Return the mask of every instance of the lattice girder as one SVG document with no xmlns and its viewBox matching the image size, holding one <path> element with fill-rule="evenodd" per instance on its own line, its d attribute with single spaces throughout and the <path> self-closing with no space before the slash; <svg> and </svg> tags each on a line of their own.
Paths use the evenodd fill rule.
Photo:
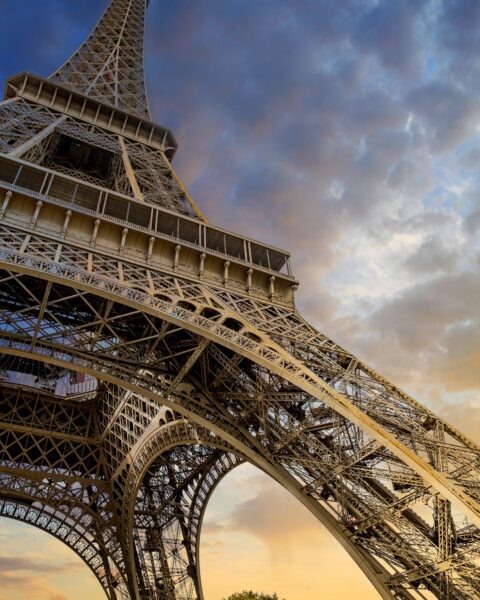
<svg viewBox="0 0 480 600">
<path fill-rule="evenodd" d="M 0 104 L 0 151 L 6 153 L 10 153 L 36 136 L 43 130 L 45 130 L 59 119 L 60 115 L 48 108 L 43 106 L 30 103 L 23 99 L 19 98 L 14 98 Z"/>
<path fill-rule="evenodd" d="M 54 481 L 45 474 L 41 482 L 30 478 L 30 473 L 12 475 L 1 471 L 0 476 L 0 515 L 30 524 L 52 535 L 64 543 L 80 556 L 95 575 L 104 589 L 109 600 L 118 600 L 131 598 L 124 579 L 126 572 L 118 534 L 112 521 L 108 497 L 104 492 L 100 492 L 93 481 L 87 487 L 78 482 Z"/>
<path fill-rule="evenodd" d="M 150 122 L 143 74 L 143 37 L 146 0 L 113 0 L 85 43 L 47 80 L 25 72 L 9 79 L 0 112 L 0 478 L 0 515 L 30 522 L 69 544 L 91 567 L 111 600 L 202 600 L 198 548 L 203 515 L 209 497 L 221 477 L 245 459 L 283 485 L 320 520 L 366 574 L 383 599 L 419 600 L 426 593 L 445 600 L 469 600 L 480 596 L 480 447 L 305 322 L 294 307 L 296 285 L 286 252 L 208 225 L 169 163 L 177 147 L 170 130 Z"/>
<path fill-rule="evenodd" d="M 24 249 L 20 256 L 12 254 L 18 270 L 22 261 L 31 264 L 34 259 L 39 268 L 51 271 L 50 260 L 54 272 L 69 277 L 75 282 L 82 279 L 81 265 L 85 263 L 84 279 L 111 294 L 115 292 L 123 298 L 128 297 L 130 305 L 144 306 L 141 312 L 156 314 L 171 313 L 174 306 L 174 314 L 166 314 L 165 320 L 183 325 L 188 321 L 191 329 L 210 339 L 221 340 L 239 353 L 262 363 L 270 369 L 274 368 L 281 376 L 286 369 L 290 377 L 299 379 L 304 390 L 329 403 L 345 417 L 358 423 L 374 437 L 379 438 L 412 467 L 437 486 L 445 493 L 445 476 L 422 464 L 439 444 L 428 432 L 436 417 L 401 393 L 389 398 L 395 389 L 342 350 L 327 348 L 321 335 L 316 347 L 311 341 L 302 349 L 303 324 L 293 312 L 285 320 L 290 329 L 282 340 L 290 351 L 292 336 L 297 332 L 294 354 L 290 354 L 274 341 L 269 341 L 261 330 L 224 304 L 221 293 L 210 291 L 201 286 L 162 276 L 152 272 L 148 273 L 122 266 L 120 277 L 118 262 L 101 257 L 98 266 L 109 275 L 109 280 L 92 271 L 90 253 L 61 246 L 62 254 L 58 257 L 58 246 L 33 235 L 28 237 L 35 256 L 28 256 Z M 478 455 L 478 448 L 445 423 L 446 430 L 452 438 L 452 442 L 446 445 L 447 458 L 455 465 L 455 472 L 461 473 L 456 492 L 473 518 L 478 519 L 479 510 L 467 496 L 477 497 L 475 479 L 469 486 L 465 468 L 474 471 L 476 462 L 470 462 L 470 457 Z M 65 326 L 56 325 L 57 331 L 37 339 L 48 339 L 56 342 L 64 337 Z M 77 327 L 74 335 L 77 345 L 81 334 L 91 344 L 87 325 L 81 330 Z M 19 250 L 25 239 L 20 236 L 8 241 Z M 106 338 L 112 334 L 107 331 L 97 342 L 105 353 Z M 198 314 L 207 307 L 216 311 L 210 318 Z M 138 353 L 123 343 L 122 348 L 135 359 Z M 244 330 L 242 334 L 231 329 L 229 318 Z M 270 310 L 266 305 L 265 327 L 268 327 Z M 136 332 L 118 331 L 119 339 Z M 15 322 L 15 317 L 11 315 L 8 322 L 10 332 Z M 364 394 L 358 400 L 354 397 L 359 387 Z M 222 313 L 227 326 L 220 324 L 218 317 Z M 368 417 L 376 409 L 377 422 Z M 383 412 L 379 407 L 379 397 L 386 406 Z M 185 291 L 179 296 L 178 285 L 183 285 Z M 412 437 L 411 448 L 407 447 L 409 432 Z M 189 308 L 180 308 L 188 297 Z M 315 371 L 325 378 L 331 385 L 316 375 Z M 123 317 L 134 315 L 124 310 Z M 159 330 L 150 327 L 152 336 Z M 151 284 L 159 286 L 151 293 Z M 21 314 L 22 325 L 16 328 L 25 331 Z M 145 339 L 145 348 L 153 340 Z M 313 360 L 313 349 L 319 357 Z M 112 276 L 115 272 L 119 274 L 116 280 Z M 392 408 L 391 414 L 387 409 L 390 403 Z M 394 435 L 405 441 L 394 440 Z M 135 288 L 130 287 L 130 277 Z M 323 364 L 317 367 L 320 358 Z M 305 367 L 311 363 L 311 370 Z"/>
<path fill-rule="evenodd" d="M 91 356 L 93 339 L 97 345 L 96 360 L 107 359 L 109 352 L 115 362 L 117 371 L 121 369 L 120 377 L 116 382 L 121 384 L 131 371 L 133 361 L 137 360 L 138 366 L 138 356 L 148 356 L 152 349 L 152 345 L 158 345 L 158 338 L 162 331 L 167 334 L 163 324 L 164 320 L 172 322 L 171 316 L 175 315 L 174 324 L 182 324 L 182 328 L 191 327 L 191 319 L 194 318 L 196 322 L 201 324 L 205 336 L 206 327 L 208 320 L 204 317 L 200 317 L 197 312 L 193 312 L 184 308 L 179 308 L 178 303 L 184 302 L 186 297 L 193 306 L 198 304 L 211 307 L 215 306 L 217 312 L 222 301 L 219 293 L 215 297 L 215 303 L 213 304 L 212 292 L 186 282 L 175 279 L 168 285 L 168 279 L 164 278 L 155 280 L 162 281 L 162 302 L 165 303 L 165 292 L 174 293 L 177 300 L 177 306 L 173 301 L 170 310 L 163 310 L 161 323 L 152 323 L 152 319 L 146 320 L 146 312 L 154 313 L 143 306 L 140 310 L 130 307 L 112 311 L 112 307 L 108 302 L 102 301 L 98 305 L 98 300 L 93 301 L 99 294 L 99 290 L 105 287 L 105 283 L 98 285 L 96 290 L 90 296 L 81 290 L 65 292 L 61 287 L 55 286 L 50 289 L 49 293 L 53 299 L 51 308 L 47 307 L 42 311 L 39 304 L 45 297 L 45 281 L 38 280 L 36 285 L 40 285 L 39 291 L 35 292 L 35 286 L 29 281 L 28 285 L 23 285 L 32 291 L 29 300 L 29 304 L 20 306 L 21 316 L 18 322 L 16 313 L 8 310 L 7 329 L 6 333 L 10 339 L 24 337 L 28 330 L 23 327 L 15 327 L 15 323 L 24 323 L 29 313 L 36 314 L 37 324 L 32 321 L 29 331 L 36 332 L 35 348 L 37 353 L 42 353 L 42 348 L 56 348 L 56 352 L 60 351 L 59 341 L 64 348 L 61 352 L 63 360 L 65 356 L 65 350 L 69 344 L 75 347 L 75 359 L 77 369 L 79 358 L 85 361 L 85 350 Z M 404 534 L 407 541 L 402 543 L 391 529 L 382 523 L 381 527 L 375 523 L 374 543 L 370 538 L 364 540 L 365 536 L 359 536 L 363 549 L 389 560 L 390 565 L 401 566 L 410 570 L 420 563 L 435 563 L 434 549 L 424 534 L 419 542 L 416 528 L 412 534 L 412 524 L 410 519 L 403 524 Z M 211 379 L 216 387 L 215 391 L 217 395 L 226 381 L 231 384 L 232 377 L 242 364 L 242 360 L 229 355 L 212 344 L 208 350 L 214 354 L 206 361 L 215 366 L 215 370 Z M 342 510 L 348 514 L 352 512 L 352 505 L 356 510 L 356 519 L 351 520 L 355 528 L 359 517 L 371 515 L 374 497 L 369 490 L 369 494 L 363 502 L 362 507 L 363 515 L 358 508 L 359 502 L 355 492 L 348 494 L 343 489 L 341 501 Z M 318 474 L 305 469 L 305 458 L 298 454 L 300 446 L 296 444 L 294 454 L 295 459 L 290 466 L 283 456 L 282 467 L 288 466 L 293 474 L 298 478 L 300 473 L 303 477 L 306 485 L 311 486 L 312 479 L 319 480 Z M 212 322 L 216 331 L 220 330 L 223 336 L 221 339 L 225 347 L 224 339 L 230 339 L 230 345 L 233 337 L 238 348 L 238 340 L 244 340 L 238 331 L 233 332 L 220 324 L 220 320 L 233 319 L 233 313 L 227 310 L 224 314 L 224 319 L 219 319 L 218 312 Z M 289 421 L 283 422 L 283 427 L 279 427 L 278 423 L 268 423 L 268 427 L 263 434 L 265 443 L 271 444 L 276 438 L 281 439 L 284 446 L 289 437 L 285 438 L 285 427 L 289 428 Z M 52 243 L 52 251 L 48 250 L 49 244 L 42 243 L 41 238 L 32 236 L 29 240 L 34 245 L 36 258 L 34 263 L 37 268 L 48 258 L 49 252 L 58 251 Z M 172 358 L 188 355 L 188 350 L 196 347 L 195 340 L 190 340 L 185 347 L 186 339 L 177 340 L 173 337 L 173 345 L 180 344 L 179 350 L 172 353 L 173 348 L 169 348 Z M 63 313 L 67 312 L 77 315 L 77 322 L 74 326 L 63 323 L 59 326 L 58 319 L 53 327 L 51 319 L 59 312 Z M 121 293 L 117 295 L 121 298 L 121 302 L 125 304 L 125 299 L 132 291 L 138 302 L 139 297 L 146 298 L 147 294 L 128 288 L 125 284 L 125 273 L 131 272 L 126 269 L 122 269 L 124 279 Z M 23 260 L 29 265 L 27 270 L 31 271 L 32 265 L 32 257 L 25 253 L 26 247 L 21 255 L 17 254 L 15 270 L 23 270 L 20 264 Z M 238 438 L 238 418 L 236 424 L 223 423 L 220 428 L 224 435 L 226 431 Z M 18 275 L 7 275 L 3 281 L 5 286 L 18 286 L 21 279 Z M 225 398 L 225 404 L 230 414 L 238 399 L 234 395 Z M 272 401 L 276 414 L 281 415 L 281 406 L 278 402 L 277 393 L 273 393 Z M 437 586 L 435 579 L 430 576 L 427 582 L 424 577 L 423 583 L 436 592 Z M 287 389 L 287 396 L 293 394 L 295 404 L 299 404 L 297 399 L 302 398 L 298 390 Z M 76 288 L 81 280 L 79 268 L 75 268 L 75 274 L 72 280 Z M 110 276 L 107 295 L 111 297 L 116 288 Z M 325 421 L 332 418 L 327 409 L 321 409 L 325 412 L 316 415 Z M 102 370 L 111 374 L 114 370 L 112 363 L 105 362 Z M 302 437 L 297 430 L 290 433 L 290 441 L 294 442 Z M 50 321 L 45 322 L 46 330 L 42 332 L 42 322 L 38 327 L 39 315 L 43 316 L 42 321 L 48 317 Z M 244 414 L 250 414 L 241 407 L 249 396 L 248 390 L 243 393 L 243 401 L 239 406 Z M 404 582 L 397 577 L 394 581 L 395 586 L 404 588 Z M 416 544 L 421 553 L 411 551 L 412 539 Z M 245 333 L 254 334 L 258 337 L 259 330 L 250 328 Z M 381 512 L 386 506 L 380 506 L 379 514 L 376 518 L 381 521 L 384 517 Z M 60 267 L 64 276 L 67 268 L 67 260 Z M 93 275 L 86 270 L 86 275 L 91 284 Z M 255 402 L 249 410 L 251 415 L 255 415 Z M 76 252 L 69 247 L 67 255 L 71 257 Z M 58 280 L 59 270 L 59 262 L 55 266 L 56 277 Z M 251 336 L 245 336 L 250 349 L 252 340 Z M 178 285 L 182 286 L 182 297 L 178 297 Z M 249 428 L 258 429 L 258 425 L 252 421 Z M 212 427 L 211 414 L 207 416 L 207 423 Z M 177 365 L 171 367 L 167 367 L 167 371 L 173 368 L 173 372 L 178 371 Z M 148 363 L 144 366 L 149 369 L 146 373 L 150 373 L 152 364 Z M 77 251 L 76 264 L 81 264 L 80 257 Z M 178 327 L 173 327 L 173 336 L 179 331 Z M 317 501 L 325 500 L 319 492 Z M 32 344 L 27 342 L 24 347 L 31 349 Z M 340 496 L 338 492 L 332 495 L 335 500 Z M 283 388 L 280 393 L 280 398 L 284 397 L 285 392 Z M 457 597 L 461 598 L 462 590 L 458 589 Z M 262 376 L 266 380 L 272 379 L 271 375 Z M 78 302 L 82 302 L 82 310 L 78 310 Z M 204 373 L 210 373 L 209 368 L 203 368 Z M 333 464 L 328 463 L 329 475 Z M 235 393 L 238 394 L 239 387 L 235 384 Z M 387 456 L 392 464 L 394 464 L 394 458 Z M 471 571 L 469 563 L 463 568 Z M 138 288 L 138 271 L 135 282 Z M 13 295 L 18 298 L 18 292 L 13 291 Z M 407 477 L 410 472 L 403 467 Z M 108 269 L 103 258 L 101 263 Z M 64 307 L 62 298 L 65 298 L 66 305 Z M 102 308 L 109 313 L 99 312 Z M 203 363 L 208 359 L 204 358 L 199 362 Z M 227 389 L 227 394 L 232 394 L 231 390 Z M 16 335 L 8 332 L 17 331 Z M 197 377 L 202 377 L 202 370 Z M 318 423 L 311 423 L 315 428 Z M 391 497 L 390 504 L 395 504 Z M 259 431 L 254 432 L 258 438 Z M 206 382 L 210 377 L 203 378 Z M 171 381 L 166 384 L 172 386 Z M 354 482 L 358 486 L 358 479 Z M 38 259 L 39 255 L 45 258 Z M 385 456 L 382 461 L 385 465 Z M 241 356 L 245 354 L 236 352 Z M 430 447 L 432 441 L 428 440 Z M 312 462 L 311 456 L 307 458 Z M 169 338 L 170 334 L 163 337 Z M 211 339 L 211 334 L 206 339 Z M 22 244 L 23 238 L 19 238 Z M 164 396 L 165 390 L 161 390 Z M 143 334 L 139 337 L 138 332 Z M 470 587 L 468 593 L 473 589 Z M 143 301 L 144 305 L 149 304 Z M 415 441 L 418 447 L 418 440 Z M 312 492 L 311 496 L 316 497 Z M 385 497 L 382 502 L 385 504 Z M 164 316 L 168 314 L 170 318 Z M 94 329 L 92 337 L 92 328 Z M 181 382 L 177 381 L 177 385 Z"/>
<path fill-rule="evenodd" d="M 352 530 L 354 542 L 369 552 L 388 559 L 390 563 L 409 570 L 422 563 L 435 564 L 437 547 L 432 539 L 434 527 L 414 516 L 415 503 L 432 495 L 415 468 L 407 465 L 379 439 L 375 441 L 330 408 L 277 375 L 271 365 L 260 367 L 258 358 L 252 363 L 242 344 L 252 348 L 252 338 L 238 331 L 233 332 L 220 324 L 222 319 L 217 316 L 213 322 L 215 337 L 196 307 L 195 312 L 179 308 L 172 299 L 170 309 L 163 308 L 160 322 L 151 319 L 157 313 L 151 309 L 156 299 L 124 284 L 119 300 L 133 307 L 119 311 L 109 309 L 109 318 L 86 320 L 94 325 L 102 322 L 103 338 L 95 334 L 99 346 L 94 358 L 96 373 L 108 380 L 116 371 L 119 385 L 125 377 L 134 357 L 147 356 L 156 345 L 162 362 L 160 350 L 170 349 L 171 362 L 158 371 L 154 353 L 134 379 L 140 394 L 152 389 L 152 373 L 156 372 L 154 384 L 165 404 L 194 418 L 199 417 L 211 428 L 219 422 L 218 411 L 223 410 L 223 422 L 216 430 L 231 436 L 236 426 L 238 436 L 240 415 L 246 424 L 245 440 L 254 433 L 257 446 L 260 441 L 281 467 L 303 481 L 304 493 L 320 502 L 341 504 L 340 519 Z M 224 320 L 233 318 L 233 313 L 223 304 L 222 293 L 206 290 L 185 282 L 163 278 L 161 303 L 165 303 L 165 292 L 174 293 L 178 303 L 186 298 L 196 306 L 209 306 L 222 307 Z M 213 391 L 222 401 L 215 404 L 215 412 L 191 404 L 187 408 L 168 400 L 168 388 L 178 386 L 187 373 L 204 391 L 210 403 Z M 477 455 L 474 445 L 460 446 L 449 445 L 445 450 L 457 473 L 462 466 L 462 478 L 459 482 L 466 494 L 476 495 L 475 462 Z M 37 352 L 58 356 L 60 335 L 64 343 L 69 338 L 64 327 L 59 335 L 50 330 L 37 336 Z M 71 330 L 70 339 L 75 341 L 76 350 L 68 349 L 78 369 L 90 362 L 92 348 L 82 348 L 83 326 Z M 204 337 L 217 343 L 205 344 L 195 361 L 190 360 L 199 346 L 197 339 L 183 333 L 187 328 L 198 334 L 200 324 Z M 330 449 L 318 435 L 322 429 L 336 432 L 337 443 Z M 424 461 L 439 445 L 427 431 L 424 441 Z M 388 523 L 392 518 L 402 523 L 403 535 L 401 539 Z M 179 381 L 165 376 L 165 371 L 182 373 L 182 364 L 188 367 Z M 347 436 L 357 443 L 356 451 L 341 449 Z M 462 587 L 471 592 L 471 585 L 456 581 L 456 597 L 462 598 Z M 163 326 L 169 346 L 158 347 L 158 338 Z M 112 279 L 107 291 L 102 285 L 94 293 L 112 297 Z M 402 485 L 414 490 L 406 501 L 398 492 Z M 370 484 L 365 470 L 387 483 Z M 77 293 L 78 301 L 93 303 L 80 289 Z M 424 583 L 437 594 L 435 576 Z M 77 288 L 85 288 L 78 275 L 70 283 Z M 20 352 L 21 336 L 9 334 Z M 405 581 L 395 573 L 395 586 L 405 586 Z M 415 448 L 419 448 L 418 426 L 414 431 Z M 262 333 L 250 324 L 245 333 Z M 312 441 L 317 443 L 319 450 L 311 457 Z M 174 324 L 169 334 L 163 325 L 165 321 Z M 115 365 L 108 361 L 108 353 L 115 355 Z M 143 305 L 138 311 L 133 308 L 140 298 Z M 236 425 L 227 423 L 233 413 L 236 418 Z M 158 388 L 160 372 L 163 377 L 163 389 Z M 208 391 L 207 381 L 212 381 L 215 390 Z M 128 336 L 133 336 L 138 345 L 128 341 Z M 182 287 L 182 297 L 178 298 L 178 286 Z M 386 485 L 397 486 L 397 494 Z M 266 420 L 265 416 L 274 414 L 278 417 Z M 417 547 L 417 555 L 411 550 L 413 544 Z M 64 360 L 67 345 L 61 350 Z M 92 334 L 85 337 L 91 345 Z M 63 276 L 67 267 L 62 264 Z M 92 283 L 92 272 L 87 277 Z M 333 471 L 336 481 L 331 481 Z"/>
<path fill-rule="evenodd" d="M 143 48 L 145 9 L 147 0 L 113 0 L 91 34 L 75 53 L 51 76 L 51 80 L 87 96 L 93 96 L 116 107 L 149 118 L 149 112 L 145 89 L 143 66 Z"/>
<path fill-rule="evenodd" d="M 199 546 L 201 525 L 208 500 L 219 481 L 233 468 L 242 462 L 242 458 L 226 452 L 227 446 L 218 439 L 218 448 L 210 433 L 182 419 L 168 423 L 151 433 L 138 448 L 124 484 L 125 490 L 122 522 L 126 524 L 126 535 L 130 535 L 130 546 L 135 547 L 143 578 L 139 580 L 140 597 L 185 600 L 203 600 L 199 566 Z"/>
<path fill-rule="evenodd" d="M 35 102 L 23 91 L 23 96 L 16 96 L 0 104 L 0 150 L 8 155 L 49 169 L 53 172 L 77 178 L 90 184 L 111 190 L 123 195 L 137 198 L 144 202 L 163 207 L 188 216 L 197 218 L 198 214 L 178 179 L 167 156 L 172 151 L 166 129 L 159 143 L 150 142 L 150 135 L 139 139 L 137 135 L 121 135 L 103 123 L 91 122 L 72 108 L 66 112 Z M 92 148 L 104 150 L 104 160 L 109 162 L 104 172 L 86 172 L 68 163 L 62 153 L 62 146 L 68 138 L 73 143 L 83 143 L 86 151 Z M 14 88 L 13 94 L 21 94 L 21 90 Z"/>
<path fill-rule="evenodd" d="M 2 365 L 3 369 L 2 384 L 0 391 L 0 424 L 3 429 L 14 429 L 18 431 L 28 430 L 44 435 L 51 435 L 59 438 L 94 443 L 97 434 L 96 425 L 95 405 L 92 401 L 92 392 L 87 392 L 79 396 L 77 400 L 60 396 L 34 387 L 42 383 L 37 380 L 31 387 L 7 381 L 5 374 L 10 365 L 14 369 L 17 361 L 10 362 L 4 360 Z M 30 363 L 30 367 L 40 369 L 40 364 Z"/>
</svg>

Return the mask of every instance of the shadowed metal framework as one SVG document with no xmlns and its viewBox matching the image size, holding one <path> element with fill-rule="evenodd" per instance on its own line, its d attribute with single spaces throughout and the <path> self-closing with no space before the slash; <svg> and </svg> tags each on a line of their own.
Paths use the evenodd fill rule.
<svg viewBox="0 0 480 600">
<path fill-rule="evenodd" d="M 171 167 L 177 141 L 168 129 L 150 121 L 143 77 L 143 41 L 146 0 L 113 0 L 89 38 L 49 80 L 24 72 L 8 80 L 0 115 L 0 515 L 38 526 L 71 547 L 94 572 L 110 600 L 203 600 L 199 563 L 199 540 L 206 503 L 218 482 L 234 467 L 246 460 L 275 479 L 307 507 L 359 565 L 382 598 L 468 600 L 480 597 L 480 451 L 478 446 L 304 321 L 294 306 L 296 283 L 285 251 L 208 224 Z"/>
</svg>

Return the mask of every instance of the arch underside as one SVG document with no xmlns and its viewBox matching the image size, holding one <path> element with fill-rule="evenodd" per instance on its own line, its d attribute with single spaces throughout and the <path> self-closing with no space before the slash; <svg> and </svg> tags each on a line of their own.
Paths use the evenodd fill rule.
<svg viewBox="0 0 480 600">
<path fill-rule="evenodd" d="M 95 575 L 110 600 L 120 600 L 136 597 L 148 599 L 203 600 L 199 568 L 200 531 L 205 509 L 212 492 L 223 476 L 244 460 L 218 447 L 199 444 L 197 439 L 192 439 L 183 419 L 160 428 L 154 437 L 155 457 L 143 455 L 149 462 L 141 462 L 142 477 L 133 497 L 132 521 L 129 528 L 132 548 L 130 558 L 137 579 L 133 588 L 129 584 L 120 546 L 122 531 L 109 531 L 105 514 L 99 515 L 98 493 L 94 516 L 89 509 L 94 501 L 92 491 L 88 497 L 76 487 L 75 493 L 58 485 L 60 480 L 39 486 L 37 481 L 1 473 L 0 516 L 19 521 L 37 528 L 51 535 L 72 549 L 86 564 Z M 171 446 L 173 434 L 177 445 L 182 440 L 186 445 Z"/>
<path fill-rule="evenodd" d="M 120 274 L 117 260 L 98 255 L 92 259 L 87 250 L 63 246 L 41 237 L 1 227 L 0 331 L 6 371 L 32 373 L 40 363 L 84 373 L 101 381 L 92 400 L 95 429 L 91 437 L 90 459 L 75 462 L 76 476 L 91 480 L 94 461 L 103 466 L 94 474 L 109 494 L 109 523 L 116 533 L 126 584 L 132 597 L 167 598 L 201 598 L 195 560 L 187 557 L 188 519 L 175 512 L 171 501 L 161 495 L 177 489 L 168 478 L 169 451 L 148 445 L 159 430 L 172 430 L 172 418 L 190 431 L 190 443 L 177 434 L 171 439 L 186 478 L 194 474 L 212 452 L 220 461 L 234 454 L 258 466 L 287 488 L 318 517 L 361 567 L 384 598 L 419 598 L 425 590 L 440 598 L 468 599 L 480 595 L 479 554 L 480 451 L 474 444 L 305 323 L 296 312 L 223 289 L 211 288 L 123 263 Z M 181 575 L 168 575 L 169 561 L 181 555 L 175 544 L 182 538 Z M 46 452 L 38 460 L 38 470 L 67 473 L 69 465 L 46 465 Z M 134 496 L 144 508 L 141 518 L 126 501 Z M 151 471 L 134 468 L 141 456 Z M 21 429 L 20 423 L 9 423 L 8 434 Z M 72 434 L 64 432 L 62 440 L 66 445 Z M 132 531 L 124 527 L 133 514 Z M 186 486 L 182 501 L 194 490 Z M 202 443 L 194 443 L 200 427 Z M 164 588 L 152 591 L 155 580 Z M 14 468 L 2 460 L 2 470 Z M 24 461 L 14 467 L 25 471 Z M 164 574 L 155 574 L 160 563 Z M 25 442 L 18 433 L 18 447 Z"/>
<path fill-rule="evenodd" d="M 117 485 L 112 486 L 98 438 L 97 405 L 89 391 L 73 400 L 59 397 L 42 389 L 6 382 L 7 374 L 36 376 L 36 385 L 51 388 L 53 380 L 45 378 L 65 374 L 63 370 L 31 360 L 23 362 L 23 370 L 13 371 L 15 358 L 7 355 L 2 360 L 3 384 L 0 388 L 1 451 L 0 456 L 0 515 L 32 525 L 56 537 L 81 557 L 98 579 L 110 600 L 134 598 L 177 598 L 192 600 L 202 597 L 198 565 L 200 527 L 207 501 L 218 481 L 243 459 L 230 453 L 226 445 L 213 447 L 209 434 L 204 434 L 205 446 L 200 445 L 199 433 L 185 419 L 175 420 L 172 410 L 158 410 L 158 405 L 112 386 L 104 386 L 96 395 L 103 398 L 102 409 L 108 414 L 107 404 L 115 399 L 125 402 L 125 414 L 131 414 L 134 406 L 143 407 L 145 419 L 153 417 L 148 436 L 140 446 L 128 473 L 136 475 L 128 497 L 123 489 L 117 503 Z M 116 519 L 127 499 L 133 499 L 130 527 L 122 528 L 123 516 Z M 156 483 L 165 464 L 169 470 L 162 476 L 160 488 Z M 125 551 L 126 537 L 131 537 L 132 552 Z M 91 390 L 93 385 L 83 386 Z"/>
<path fill-rule="evenodd" d="M 4 477 L 2 472 L 0 479 L 0 516 L 21 522 L 35 527 L 51 535 L 66 545 L 82 559 L 98 580 L 110 600 L 129 599 L 130 595 L 124 580 L 125 567 L 120 557 L 120 563 L 116 563 L 114 558 L 118 559 L 118 540 L 116 536 L 107 539 L 109 532 L 102 521 L 98 530 L 95 526 L 95 519 L 78 500 L 67 493 L 60 500 L 58 490 L 43 488 L 44 494 L 39 493 L 39 484 L 20 477 Z"/>
<path fill-rule="evenodd" d="M 214 446 L 188 442 L 184 445 L 164 447 L 166 432 L 159 432 L 157 443 L 161 449 L 155 459 L 146 465 L 132 502 L 129 529 L 133 560 L 137 561 L 137 570 L 142 575 L 138 579 L 140 597 L 179 600 L 203 600 L 199 563 L 200 537 L 201 526 L 208 499 L 222 477 L 243 460 Z M 176 423 L 166 428 L 179 428 L 183 433 L 184 423 Z"/>
</svg>

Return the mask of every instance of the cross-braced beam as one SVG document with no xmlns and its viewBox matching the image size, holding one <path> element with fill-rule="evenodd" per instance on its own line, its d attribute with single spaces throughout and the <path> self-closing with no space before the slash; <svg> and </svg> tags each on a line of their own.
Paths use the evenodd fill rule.
<svg viewBox="0 0 480 600">
<path fill-rule="evenodd" d="M 203 600 L 199 563 L 199 542 L 203 515 L 210 495 L 221 478 L 239 463 L 246 460 L 274 478 L 306 506 L 354 559 L 384 599 L 416 600 L 430 595 L 443 600 L 469 600 L 480 596 L 480 450 L 477 445 L 303 320 L 294 306 L 295 281 L 285 252 L 208 225 L 170 165 L 177 144 L 170 131 L 149 121 L 143 74 L 143 34 L 146 0 L 113 0 L 89 38 L 49 80 L 23 73 L 10 79 L 0 109 L 0 514 L 36 525 L 69 545 L 93 570 L 110 600 Z"/>
<path fill-rule="evenodd" d="M 143 67 L 143 55 L 144 23 L 147 0 L 113 0 L 91 34 L 75 53 L 56 71 L 52 74 L 51 79 L 65 87 L 73 89 L 87 96 L 93 96 L 104 102 L 129 112 L 135 113 L 148 118 L 149 112 L 145 89 Z"/>
</svg>

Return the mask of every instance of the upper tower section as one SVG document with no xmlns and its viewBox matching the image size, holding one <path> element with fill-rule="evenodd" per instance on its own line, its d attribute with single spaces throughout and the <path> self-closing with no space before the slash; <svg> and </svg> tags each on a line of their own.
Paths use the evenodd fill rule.
<svg viewBox="0 0 480 600">
<path fill-rule="evenodd" d="M 50 76 L 50 80 L 86 96 L 96 97 L 100 101 L 130 113 L 149 119 L 150 117 L 144 79 L 144 35 L 145 13 L 149 0 L 112 0 L 98 23 L 88 38 L 68 60 Z"/>
<path fill-rule="evenodd" d="M 95 269 L 95 252 L 115 258 L 122 272 L 145 269 L 164 272 L 257 296 L 271 302 L 292 305 L 296 282 L 290 270 L 289 253 L 209 224 L 179 179 L 171 162 L 177 148 L 176 140 L 169 129 L 151 121 L 146 97 L 143 65 L 144 23 L 148 0 L 112 0 L 91 34 L 75 53 L 47 79 L 25 71 L 7 79 L 4 102 L 0 102 L 0 222 L 5 221 L 11 229 L 19 227 L 57 240 L 60 248 L 65 245 L 80 246 L 89 253 L 89 269 Z"/>
</svg>

